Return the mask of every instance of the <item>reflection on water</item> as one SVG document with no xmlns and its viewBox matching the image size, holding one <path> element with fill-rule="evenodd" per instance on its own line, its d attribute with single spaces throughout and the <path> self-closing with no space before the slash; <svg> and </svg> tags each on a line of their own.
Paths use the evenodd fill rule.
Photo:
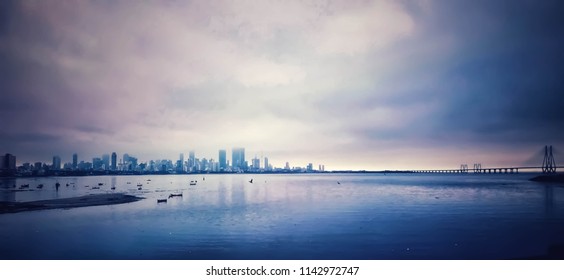
<svg viewBox="0 0 564 280">
<path fill-rule="evenodd" d="M 554 190 L 555 186 L 551 185 L 546 185 L 544 186 L 545 192 L 545 204 L 546 214 L 548 218 L 552 218 L 554 213 Z"/>
<path fill-rule="evenodd" d="M 29 201 L 80 196 L 89 194 L 119 192 L 140 196 L 147 199 L 129 204 L 17 213 L 0 215 L 0 257 L 4 259 L 288 259 L 491 259 L 524 258 L 546 254 L 550 245 L 564 244 L 564 188 L 557 185 L 544 185 L 528 181 L 528 175 L 410 175 L 386 176 L 369 174 L 278 175 L 235 174 L 231 175 L 192 175 L 67 177 L 6 179 L 0 181 L 0 201 Z M 157 203 L 157 199 L 167 199 L 166 203 Z M 31 185 L 28 189 L 20 189 L 25 184 Z M 198 185 L 193 186 L 188 183 L 196 180 Z M 57 181 L 61 184 L 58 191 L 55 186 Z M 170 193 L 183 196 L 169 197 Z M 137 184 L 143 184 L 139 191 Z"/>
</svg>

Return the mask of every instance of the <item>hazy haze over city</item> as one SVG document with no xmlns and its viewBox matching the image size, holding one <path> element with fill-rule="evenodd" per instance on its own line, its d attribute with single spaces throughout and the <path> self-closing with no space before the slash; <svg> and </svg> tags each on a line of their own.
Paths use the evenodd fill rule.
<svg viewBox="0 0 564 280">
<path fill-rule="evenodd" d="M 248 158 L 266 156 L 274 166 L 282 167 L 287 160 L 293 165 L 324 164 L 327 169 L 357 169 L 458 168 L 461 163 L 505 166 L 523 163 L 547 143 L 564 150 L 564 2 L 560 1 L 61 1 L 44 0 L 40 1 L 0 1 L 0 153 L 16 154 L 18 163 L 50 160 L 57 154 L 67 163 L 76 151 L 82 161 L 113 152 L 134 154 L 141 160 L 178 158 L 179 154 L 194 150 L 197 157 L 218 158 L 218 150 L 244 147 Z"/>
</svg>

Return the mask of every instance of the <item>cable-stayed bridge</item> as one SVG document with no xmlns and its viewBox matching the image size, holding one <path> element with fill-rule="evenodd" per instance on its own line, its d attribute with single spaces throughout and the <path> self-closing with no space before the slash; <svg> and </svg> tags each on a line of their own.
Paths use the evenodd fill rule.
<svg viewBox="0 0 564 280">
<path fill-rule="evenodd" d="M 470 173 L 483 174 L 515 174 L 521 171 L 541 171 L 545 174 L 551 174 L 556 173 L 556 170 L 564 168 L 564 166 L 557 166 L 555 162 L 552 146 L 544 146 L 544 155 L 542 165 L 538 166 L 533 165 L 525 166 L 495 167 L 482 167 L 482 163 L 475 163 L 472 168 L 469 168 L 467 164 L 461 164 L 460 169 L 440 169 L 418 170 L 409 170 L 406 172 L 417 173 L 437 173 L 466 174 Z"/>
</svg>

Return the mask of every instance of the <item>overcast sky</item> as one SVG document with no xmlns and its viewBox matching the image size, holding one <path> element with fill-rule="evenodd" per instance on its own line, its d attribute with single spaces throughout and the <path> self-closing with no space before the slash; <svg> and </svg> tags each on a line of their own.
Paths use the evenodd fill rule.
<svg viewBox="0 0 564 280">
<path fill-rule="evenodd" d="M 246 158 L 266 156 L 274 166 L 324 164 L 327 169 L 364 169 L 457 168 L 463 163 L 490 166 L 519 165 L 528 160 L 546 144 L 564 148 L 564 1 L 147 1 L 0 1 L 0 153 L 16 154 L 18 162 L 50 161 L 55 154 L 68 163 L 75 151 L 83 161 L 112 151 L 134 155 L 142 161 L 166 158 L 176 160 L 179 154 L 194 150 L 197 157 L 218 159 L 218 149 L 227 149 L 229 157 L 232 147 L 246 147 Z"/>
</svg>

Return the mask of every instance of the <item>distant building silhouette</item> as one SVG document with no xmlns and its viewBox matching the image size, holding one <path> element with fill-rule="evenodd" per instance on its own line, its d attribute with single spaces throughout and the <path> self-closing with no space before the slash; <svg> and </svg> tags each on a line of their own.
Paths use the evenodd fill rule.
<svg viewBox="0 0 564 280">
<path fill-rule="evenodd" d="M 225 171 L 227 168 L 226 151 L 227 150 L 219 150 L 219 171 Z"/>
<path fill-rule="evenodd" d="M 102 157 L 103 165 L 103 169 L 105 170 L 109 170 L 110 168 L 110 155 L 108 154 L 104 154 Z"/>
<path fill-rule="evenodd" d="M 184 154 L 182 153 L 180 153 L 179 157 L 179 161 L 177 163 L 177 172 L 181 172 L 180 173 L 184 172 Z"/>
<path fill-rule="evenodd" d="M 104 165 L 104 161 L 100 158 L 96 157 L 97 158 L 93 158 L 92 163 L 92 168 L 95 170 L 102 170 Z"/>
<path fill-rule="evenodd" d="M 245 166 L 245 149 L 243 148 L 233 148 L 232 153 L 232 166 L 234 171 L 240 170 L 243 171 L 246 169 Z"/>
<path fill-rule="evenodd" d="M 77 153 L 74 153 L 73 156 L 73 160 L 72 167 L 74 170 L 78 169 L 78 157 Z"/>
<path fill-rule="evenodd" d="M 53 158 L 52 165 L 52 169 L 55 170 L 60 170 L 61 168 L 61 158 L 58 156 L 54 156 Z"/>
<path fill-rule="evenodd" d="M 16 157 L 13 155 L 8 153 L 3 156 L 0 156 L 0 171 L 1 173 L 10 174 L 16 171 Z"/>
<path fill-rule="evenodd" d="M 195 151 L 191 150 L 193 151 L 189 151 L 188 167 L 188 171 L 191 172 L 195 171 L 196 170 L 196 166 Z"/>
<path fill-rule="evenodd" d="M 252 168 L 255 172 L 256 171 L 260 170 L 260 159 L 259 159 L 255 156 L 256 157 L 252 159 Z"/>
<path fill-rule="evenodd" d="M 112 171 L 116 171 L 117 169 L 117 156 L 116 152 L 113 152 L 111 156 L 111 169 Z"/>
</svg>

